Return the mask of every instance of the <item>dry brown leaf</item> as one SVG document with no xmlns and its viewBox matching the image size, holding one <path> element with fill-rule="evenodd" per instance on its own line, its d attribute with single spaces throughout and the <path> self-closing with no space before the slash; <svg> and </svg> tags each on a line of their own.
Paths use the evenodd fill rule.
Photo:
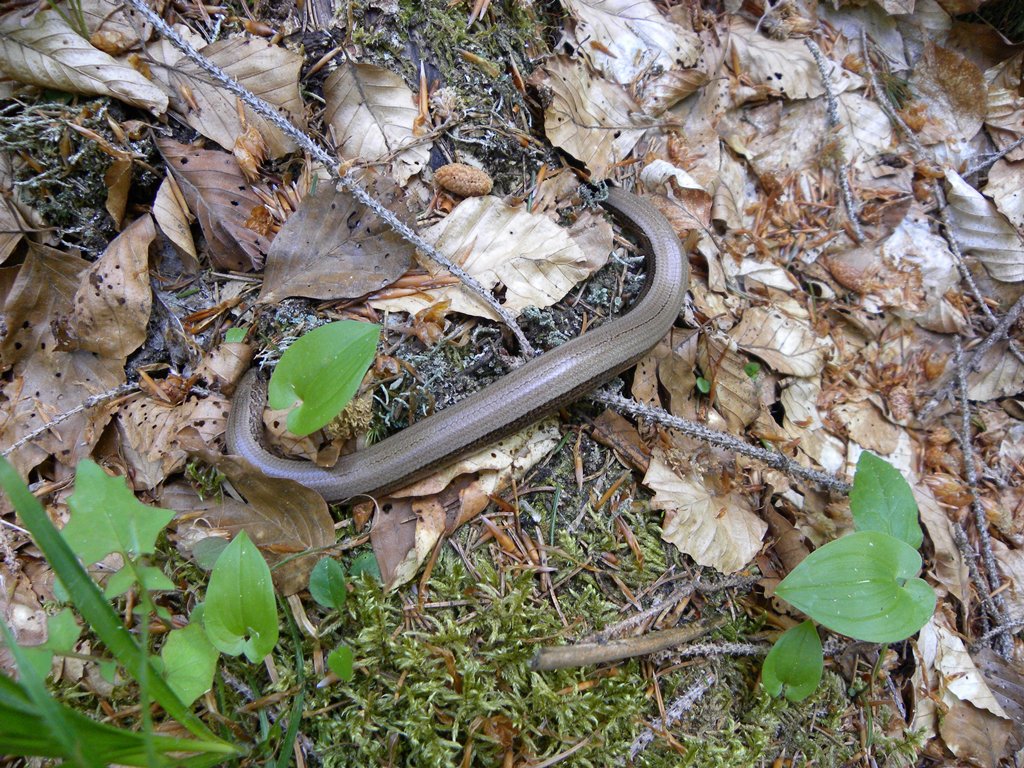
<svg viewBox="0 0 1024 768">
<path fill-rule="evenodd" d="M 346 192 L 337 190 L 330 184 L 325 184 L 314 194 L 307 195 L 276 236 L 268 253 L 260 302 L 277 302 L 286 297 L 299 296 L 321 299 L 355 298 L 375 291 L 392 283 L 408 269 L 415 249 Z"/>
<path fill-rule="evenodd" d="M 593 420 L 591 436 L 595 441 L 613 450 L 621 462 L 635 470 L 646 473 L 650 462 L 650 450 L 641 437 L 634 423 L 612 410 L 607 408 Z"/>
<path fill-rule="evenodd" d="M 347 61 L 328 77 L 324 84 L 325 122 L 330 126 L 337 150 L 342 158 L 367 163 L 390 162 L 391 175 L 399 185 L 404 186 L 411 176 L 419 172 L 429 161 L 431 142 L 419 140 L 416 130 L 419 113 L 415 96 L 401 76 L 379 66 L 364 63 L 354 64 Z"/>
<path fill-rule="evenodd" d="M 577 23 L 573 34 L 580 45 L 580 51 L 596 70 L 609 80 L 625 85 L 635 82 L 654 68 L 667 73 L 681 67 L 690 67 L 696 64 L 702 50 L 700 39 L 696 34 L 665 17 L 651 0 L 567 0 L 564 6 Z M 661 109 L 672 105 L 673 100 Z"/>
<path fill-rule="evenodd" d="M 925 121 L 916 134 L 923 144 L 935 144 L 941 142 L 966 142 L 973 138 L 980 129 L 987 110 L 987 87 L 982 73 L 975 64 L 956 51 L 937 45 L 926 37 L 923 52 L 910 79 L 911 88 L 917 97 L 914 106 L 921 108 Z"/>
<path fill-rule="evenodd" d="M 712 383 L 712 401 L 719 412 L 725 417 L 731 432 L 739 433 L 756 419 L 760 411 L 757 387 L 752 378 L 745 373 L 744 367 L 749 361 L 730 348 L 727 342 L 710 335 L 702 335 L 699 345 L 698 363 L 706 379 Z"/>
<path fill-rule="evenodd" d="M 997 539 L 992 539 L 993 553 L 999 565 L 1000 570 L 1008 583 L 1008 589 L 1003 593 L 1007 608 L 1008 619 L 1015 622 L 1024 621 L 1024 550 L 1010 548 Z"/>
<path fill-rule="evenodd" d="M 279 158 L 295 150 L 295 142 L 272 123 L 243 105 L 244 120 L 240 118 L 238 97 L 211 80 L 208 74 L 176 50 L 165 46 L 152 46 L 150 52 L 167 66 L 153 70 L 166 79 L 163 83 L 170 98 L 170 106 L 184 122 L 228 151 L 234 151 L 237 143 L 250 127 L 262 137 L 271 157 Z M 302 131 L 305 127 L 305 109 L 298 86 L 302 60 L 301 54 L 258 38 L 240 35 L 200 47 L 200 53 L 231 76 L 244 87 L 276 108 L 282 115 Z"/>
<path fill-rule="evenodd" d="M 784 409 L 783 427 L 789 436 L 797 442 L 799 456 L 808 458 L 814 463 L 833 473 L 841 471 L 845 463 L 845 444 L 826 430 L 817 404 L 821 391 L 820 381 L 808 379 L 794 378 L 788 380 L 781 390 L 779 399 Z"/>
<path fill-rule="evenodd" d="M 336 542 L 333 522 L 326 503 L 317 493 L 293 481 L 267 477 L 240 458 L 220 455 L 207 450 L 195 452 L 226 475 L 234 487 L 244 495 L 249 503 L 244 505 L 230 501 L 200 500 L 190 488 L 180 496 L 160 500 L 162 505 L 185 513 L 175 518 L 178 528 L 187 521 L 211 530 L 209 535 L 232 534 L 244 529 L 263 553 L 271 567 L 275 586 L 285 597 L 308 587 L 309 573 L 323 554 L 322 550 Z M 189 447 L 192 451 L 197 445 L 193 443 Z"/>
<path fill-rule="evenodd" d="M 145 214 L 134 222 L 108 246 L 102 257 L 91 265 L 84 275 L 74 298 L 74 310 L 64 325 L 61 346 L 64 350 L 81 349 L 110 359 L 124 358 L 144 343 L 152 302 L 152 292 L 149 280 L 149 247 L 156 235 L 153 219 Z"/>
<path fill-rule="evenodd" d="M 545 131 L 552 144 L 562 149 L 586 165 L 594 181 L 606 178 L 612 166 L 628 157 L 643 133 L 645 127 L 638 124 L 634 116 L 639 113 L 639 107 L 622 87 L 592 76 L 582 62 L 556 56 L 546 62 L 543 69 L 547 76 L 544 82 L 551 90 L 552 100 L 545 110 Z"/>
<path fill-rule="evenodd" d="M 899 444 L 900 429 L 889 421 L 881 411 L 867 399 L 859 400 L 854 399 L 832 408 L 832 414 L 846 429 L 851 439 L 861 446 L 879 455 L 888 455 L 894 452 Z"/>
<path fill-rule="evenodd" d="M 949 211 L 955 226 L 954 236 L 966 252 L 977 257 L 992 277 L 1003 282 L 1024 282 L 1024 239 L 1001 215 L 995 205 L 970 186 L 954 171 L 946 169 L 946 180 L 949 187 L 948 195 Z"/>
<path fill-rule="evenodd" d="M 964 605 L 965 611 L 970 612 L 970 596 L 969 573 L 963 557 L 954 540 L 952 527 L 948 516 L 935 497 L 929 486 L 923 483 L 917 483 L 912 488 L 920 513 L 921 520 L 927 530 L 934 551 L 931 560 L 936 581 Z"/>
<path fill-rule="evenodd" d="M 547 216 L 507 205 L 498 198 L 488 196 L 464 200 L 442 221 L 422 233 L 440 252 L 458 264 L 488 289 L 500 282 L 505 286 L 504 308 L 516 316 L 527 306 L 548 307 L 559 300 L 598 266 L 593 259 L 605 259 L 611 249 L 611 226 L 602 220 L 593 222 L 593 227 L 600 235 L 600 245 L 593 240 L 595 232 L 586 232 L 591 241 L 586 252 L 575 241 L 567 230 L 558 226 Z M 493 311 L 460 285 L 445 289 L 426 291 L 414 296 L 372 302 L 373 307 L 415 313 L 442 300 L 451 300 L 451 310 L 470 315 L 492 317 Z"/>
<path fill-rule="evenodd" d="M 121 437 L 120 452 L 130 471 L 129 476 L 135 489 L 151 490 L 161 483 L 171 474 L 184 468 L 188 455 L 186 450 L 178 445 L 177 434 L 186 427 L 194 428 L 206 444 L 215 445 L 225 429 L 229 402 L 224 396 L 212 394 L 200 400 L 194 397 L 177 406 L 146 397 L 140 397 L 124 405 L 118 412 L 116 422 Z"/>
<path fill-rule="evenodd" d="M 141 14 L 130 5 L 111 0 L 79 0 L 78 4 L 90 34 L 90 43 L 95 47 L 112 56 L 119 56 L 149 39 L 152 33 L 152 25 L 143 19 Z"/>
<path fill-rule="evenodd" d="M 730 335 L 737 346 L 742 350 L 759 357 L 780 373 L 804 377 L 814 376 L 820 373 L 833 345 L 829 340 L 818 337 L 806 323 L 790 318 L 775 310 L 767 310 L 760 307 L 751 307 L 745 311 L 739 324 L 730 331 Z"/>
<path fill-rule="evenodd" d="M 249 367 L 253 356 L 253 349 L 250 344 L 242 342 L 223 342 L 205 356 L 195 372 L 198 377 L 208 382 L 226 394 L 231 394 L 234 385 Z"/>
<path fill-rule="evenodd" d="M 692 479 L 681 478 L 669 467 L 660 451 L 656 449 L 643 483 L 655 492 L 651 507 L 667 511 L 661 537 L 674 545 L 701 565 L 714 568 L 723 573 L 733 573 L 745 567 L 759 551 L 767 526 L 751 509 L 747 497 L 739 493 L 714 494 L 705 484 Z"/>
<path fill-rule="evenodd" d="M 644 82 L 640 95 L 640 102 L 644 113 L 656 118 L 683 99 L 697 92 L 708 83 L 709 77 L 706 72 L 696 69 L 666 71 L 652 80 Z"/>
<path fill-rule="evenodd" d="M 132 68 L 117 61 L 107 54 L 95 48 L 70 28 L 56 11 L 41 11 L 24 27 L 13 14 L 0 21 L 0 71 L 17 81 L 73 93 L 105 95 L 159 115 L 166 111 L 169 102 L 163 91 Z"/>
<path fill-rule="evenodd" d="M 998 64 L 986 71 L 985 76 L 988 86 L 985 120 L 997 148 L 1004 149 L 1018 138 L 1022 132 L 1020 116 L 1024 106 L 1024 95 L 1020 91 L 1018 85 L 1021 81 L 1024 62 L 1024 52 L 1020 52 L 1005 61 Z M 1024 152 L 1020 147 L 1006 156 L 1009 161 L 1018 161 L 1024 158 Z"/>
<path fill-rule="evenodd" d="M 268 215 L 261 199 L 253 192 L 232 155 L 224 152 L 197 149 L 166 139 L 158 139 L 157 144 L 176 180 L 189 206 L 197 216 L 207 240 L 210 259 L 215 268 L 239 270 L 259 269 L 263 266 L 272 237 L 253 228 L 253 219 L 259 220 Z"/>
</svg>

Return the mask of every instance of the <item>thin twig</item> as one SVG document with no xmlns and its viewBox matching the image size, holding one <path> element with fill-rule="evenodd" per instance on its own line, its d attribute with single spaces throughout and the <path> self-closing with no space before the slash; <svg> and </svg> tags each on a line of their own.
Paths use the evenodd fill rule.
<svg viewBox="0 0 1024 768">
<path fill-rule="evenodd" d="M 126 383 L 106 392 L 100 393 L 86 398 L 80 405 L 58 414 L 51 420 L 27 434 L 2 451 L 0 455 L 6 457 L 29 442 L 39 437 L 50 429 L 74 416 L 95 406 L 137 390 L 139 385 L 131 383 Z"/>
<path fill-rule="evenodd" d="M 986 156 L 979 162 L 969 167 L 964 174 L 964 176 L 971 176 L 987 168 L 1011 152 L 1024 145 L 1024 137 L 1021 137 L 1003 149 Z"/>
<path fill-rule="evenodd" d="M 334 175 L 340 184 L 362 204 L 369 208 L 391 228 L 433 261 L 451 273 L 492 309 L 515 336 L 523 354 L 531 358 L 536 353 L 510 313 L 472 276 L 446 258 L 421 236 L 365 191 L 347 169 L 342 174 L 338 159 L 324 149 L 282 115 L 271 105 L 249 91 L 220 68 L 197 51 L 142 0 L 127 1 L 147 19 L 160 34 L 228 91 L 235 95 L 258 114 L 271 122 Z"/>
<path fill-rule="evenodd" d="M 826 61 L 817 43 L 807 37 L 803 42 L 812 55 L 819 71 L 826 97 L 827 113 L 827 127 L 838 136 L 838 131 L 840 124 L 837 99 L 833 91 Z M 837 163 L 837 174 L 839 186 L 848 217 L 858 241 L 862 243 L 867 239 L 860 223 L 849 182 L 849 165 L 845 160 Z"/>
<path fill-rule="evenodd" d="M 701 424 L 674 416 L 661 409 L 647 407 L 620 395 L 603 391 L 590 396 L 594 400 L 633 415 L 643 417 L 680 431 L 690 436 L 760 461 L 772 468 L 813 483 L 841 495 L 848 494 L 852 485 L 830 474 L 804 467 L 780 453 L 755 447 L 730 434 L 711 429 Z"/>
<path fill-rule="evenodd" d="M 673 700 L 666 710 L 664 722 L 660 717 L 651 722 L 647 730 L 639 735 L 630 746 L 628 764 L 632 765 L 636 761 L 636 757 L 652 743 L 657 733 L 665 732 L 674 727 L 682 718 L 685 713 L 690 710 L 717 681 L 715 673 L 707 671 L 680 696 Z"/>
<path fill-rule="evenodd" d="M 979 369 L 985 355 L 995 344 L 1007 336 L 1010 329 L 1024 313 L 1024 296 L 1021 296 L 1003 317 L 992 331 L 973 351 L 971 357 L 964 367 L 967 375 Z M 951 394 L 953 389 L 957 386 L 956 376 L 951 376 L 947 381 L 919 412 L 918 419 L 922 423 L 926 421 L 936 407 Z"/>
<path fill-rule="evenodd" d="M 959 391 L 961 412 L 961 430 L 960 439 L 964 468 L 964 473 L 971 499 L 971 506 L 978 535 L 978 544 L 982 563 L 992 599 L 990 610 L 996 627 L 1007 625 L 1006 605 L 1002 594 L 993 594 L 1001 583 L 1001 579 L 992 549 L 987 519 L 978 494 L 978 480 L 974 459 L 973 441 L 971 435 L 971 412 L 967 392 L 966 374 L 963 365 L 962 348 L 958 337 L 954 337 L 956 374 Z M 1007 659 L 1012 651 L 1012 644 L 1007 634 L 997 635 L 995 650 Z"/>
</svg>

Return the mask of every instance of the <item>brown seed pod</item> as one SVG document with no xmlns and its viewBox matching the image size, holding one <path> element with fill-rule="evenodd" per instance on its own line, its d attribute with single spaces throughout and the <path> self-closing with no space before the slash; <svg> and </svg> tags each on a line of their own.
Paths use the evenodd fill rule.
<svg viewBox="0 0 1024 768">
<path fill-rule="evenodd" d="M 474 167 L 460 163 L 451 163 L 437 169 L 434 173 L 434 179 L 438 186 L 450 193 L 464 197 L 488 195 L 493 186 L 493 182 L 487 173 Z"/>
</svg>

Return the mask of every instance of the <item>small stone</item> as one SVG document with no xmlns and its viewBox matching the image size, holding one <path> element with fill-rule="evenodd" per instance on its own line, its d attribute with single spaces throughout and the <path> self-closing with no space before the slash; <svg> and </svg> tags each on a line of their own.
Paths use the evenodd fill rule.
<svg viewBox="0 0 1024 768">
<path fill-rule="evenodd" d="M 479 196 L 487 195 L 493 187 L 493 182 L 487 173 L 474 167 L 460 163 L 451 163 L 437 169 L 434 173 L 434 179 L 441 188 L 451 193 L 462 197 Z"/>
</svg>

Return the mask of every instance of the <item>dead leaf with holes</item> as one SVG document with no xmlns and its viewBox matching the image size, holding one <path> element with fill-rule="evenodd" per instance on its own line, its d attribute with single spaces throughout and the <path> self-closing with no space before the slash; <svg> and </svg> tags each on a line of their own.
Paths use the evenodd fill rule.
<svg viewBox="0 0 1024 768">
<path fill-rule="evenodd" d="M 695 65 L 702 51 L 701 39 L 693 32 L 663 15 L 652 0 L 567 0 L 564 6 L 576 24 L 571 34 L 580 51 L 596 71 L 609 80 L 624 85 L 631 85 L 652 71 L 668 72 Z"/>
<path fill-rule="evenodd" d="M 487 507 L 491 496 L 508 486 L 513 475 L 520 477 L 556 446 L 560 435 L 555 420 L 547 419 L 468 456 L 422 480 L 392 493 L 383 503 L 392 506 L 375 517 L 371 540 L 387 585 L 394 588 L 413 578 L 442 535 L 448 535 Z M 479 475 L 474 481 L 465 482 L 465 475 Z"/>
<path fill-rule="evenodd" d="M 729 53 L 725 59 L 739 65 L 740 71 L 733 74 L 746 76 L 756 84 L 777 92 L 788 100 L 812 99 L 822 95 L 824 90 L 818 68 L 811 53 L 802 40 L 797 38 L 773 39 L 756 30 L 753 24 L 737 16 L 730 18 L 729 35 Z M 832 93 L 838 94 L 862 87 L 863 79 L 841 67 L 833 65 L 828 68 Z"/>
<path fill-rule="evenodd" d="M 169 102 L 163 91 L 137 71 L 94 47 L 71 28 L 56 11 L 48 10 L 39 13 L 23 27 L 17 14 L 10 14 L 0 21 L 0 72 L 17 81 L 71 93 L 108 96 L 159 115 L 166 111 Z"/>
<path fill-rule="evenodd" d="M 274 240 L 268 254 L 259 301 L 272 303 L 294 296 L 322 299 L 355 298 L 378 290 L 392 283 L 409 269 L 415 249 L 347 192 L 338 190 L 330 183 L 323 183 L 317 191 L 304 197 L 297 211 L 291 215 Z M 373 194 L 383 205 L 396 208 L 400 219 L 411 218 L 394 194 L 385 197 L 382 190 Z"/>
<path fill-rule="evenodd" d="M 229 406 L 228 398 L 212 393 L 201 399 L 191 397 L 182 404 L 170 404 L 148 397 L 138 397 L 120 408 L 115 421 L 120 437 L 120 452 L 129 470 L 133 488 L 151 490 L 164 481 L 171 474 L 184 468 L 188 455 L 187 451 L 177 444 L 177 435 L 182 429 L 193 428 L 207 445 L 215 445 L 224 432 Z"/>
<path fill-rule="evenodd" d="M 297 149 L 295 142 L 278 127 L 240 102 L 237 97 L 212 80 L 207 73 L 170 45 L 162 42 L 149 47 L 149 52 L 163 65 L 152 69 L 167 92 L 171 108 L 181 120 L 228 151 L 233 152 L 250 127 L 263 139 L 270 157 L 279 158 Z M 273 106 L 279 114 L 301 130 L 305 129 L 305 108 L 298 86 L 303 57 L 298 53 L 257 37 L 238 36 L 199 46 L 200 53 L 250 91 Z"/>
<path fill-rule="evenodd" d="M 89 267 L 74 298 L 74 310 L 63 327 L 61 345 L 64 350 L 81 349 L 112 359 L 124 359 L 144 342 L 152 304 L 152 293 L 149 281 L 149 247 L 156 235 L 153 219 L 145 214 L 134 222 L 110 244 L 100 259 Z"/>
<path fill-rule="evenodd" d="M 327 504 L 318 493 L 294 481 L 268 477 L 240 457 L 224 456 L 205 447 L 199 436 L 186 430 L 179 435 L 182 443 L 191 452 L 226 475 L 234 488 L 246 497 L 247 505 L 230 500 L 201 500 L 190 488 L 160 500 L 161 505 L 182 512 L 174 520 L 180 536 L 185 534 L 181 526 L 192 524 L 209 530 L 209 535 L 233 535 L 244 529 L 264 555 L 271 567 L 275 586 L 285 597 L 308 587 L 309 573 L 323 555 L 323 550 L 335 543 L 335 530 Z"/>
<path fill-rule="evenodd" d="M 807 323 L 786 316 L 779 312 L 754 306 L 744 311 L 741 321 L 729 333 L 738 348 L 762 359 L 778 373 L 807 377 L 819 375 L 832 348 L 831 341 L 817 336 Z"/>
<path fill-rule="evenodd" d="M 402 187 L 426 165 L 429 159 L 432 142 L 419 139 L 419 111 L 415 95 L 401 76 L 376 65 L 346 61 L 324 82 L 325 121 L 332 131 L 336 148 L 341 158 L 363 164 L 384 164 L 389 167 L 391 177 Z"/>
<path fill-rule="evenodd" d="M 4 320 L 10 330 L 0 347 L 3 368 L 11 368 L 11 376 L 0 392 L 0 445 L 10 446 L 23 437 L 36 432 L 57 416 L 78 407 L 89 397 L 110 391 L 124 382 L 124 358 L 106 358 L 83 350 L 61 351 L 61 328 L 73 311 L 73 299 L 89 269 L 88 262 L 30 242 L 28 256 L 20 268 L 4 304 Z M 54 475 L 60 478 L 67 476 L 80 459 L 89 456 L 110 416 L 109 406 L 99 406 L 79 412 L 47 430 L 12 453 L 8 458 L 23 476 L 51 455 L 59 460 Z"/>
<path fill-rule="evenodd" d="M 752 511 L 747 493 L 726 491 L 716 492 L 707 484 L 692 478 L 683 478 L 676 474 L 667 463 L 661 450 L 656 448 L 643 483 L 655 493 L 651 503 L 652 507 L 666 511 L 661 537 L 701 564 L 727 574 L 736 572 L 746 566 L 759 551 L 767 525 Z"/>
<path fill-rule="evenodd" d="M 955 171 L 947 169 L 945 173 L 948 190 L 949 213 L 954 223 L 954 234 L 961 247 L 965 252 L 978 258 L 992 277 L 1003 282 L 1024 282 L 1024 238 L 999 212 L 994 204 L 963 180 Z"/>
<path fill-rule="evenodd" d="M 565 151 L 584 164 L 590 172 L 593 181 L 607 178 L 612 167 L 626 158 L 638 142 L 647 126 L 636 119 L 641 109 L 622 86 L 592 76 L 582 61 L 556 56 L 547 61 L 534 79 L 551 91 L 551 99 L 544 112 L 546 135 L 553 145 Z"/>
<path fill-rule="evenodd" d="M 177 182 L 190 208 L 197 216 L 207 240 L 210 261 L 215 268 L 244 271 L 262 268 L 272 239 L 275 226 L 261 199 L 253 192 L 232 155 L 223 152 L 197 149 L 166 139 L 157 139 L 157 144 Z"/>
<path fill-rule="evenodd" d="M 577 284 L 603 264 L 611 250 L 611 226 L 602 218 L 592 215 L 576 228 L 587 243 L 586 249 L 582 248 L 567 229 L 560 227 L 545 215 L 532 213 L 521 207 L 510 206 L 494 196 L 465 199 L 442 221 L 422 233 L 438 250 L 473 276 L 486 288 L 492 289 L 500 282 L 505 288 L 503 306 L 516 317 L 526 306 L 547 307 L 560 300 Z M 416 313 L 443 300 L 449 300 L 453 311 L 494 319 L 492 310 L 474 295 L 460 286 L 427 291 L 411 296 L 370 302 L 375 308 Z"/>
</svg>

